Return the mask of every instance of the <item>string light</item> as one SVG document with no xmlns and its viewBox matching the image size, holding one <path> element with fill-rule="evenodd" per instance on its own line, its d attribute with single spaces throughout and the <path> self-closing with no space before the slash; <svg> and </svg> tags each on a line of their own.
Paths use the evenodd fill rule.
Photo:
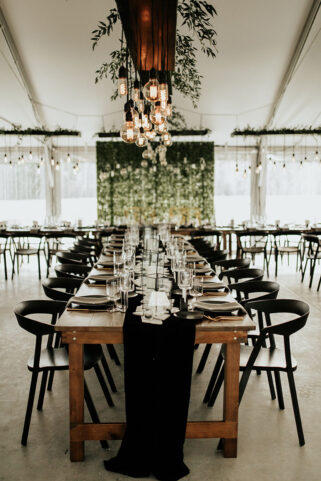
<svg viewBox="0 0 321 481">
<path fill-rule="evenodd" d="M 37 164 L 37 170 L 36 171 L 39 176 L 40 173 L 40 164 Z"/>
<path fill-rule="evenodd" d="M 71 158 L 70 153 L 67 153 L 67 163 L 70 163 L 71 162 Z"/>
<path fill-rule="evenodd" d="M 121 66 L 119 70 L 118 81 L 118 91 L 120 96 L 126 96 L 128 92 L 127 81 L 127 71 L 125 67 Z"/>
<path fill-rule="evenodd" d="M 155 102 L 155 101 L 159 100 L 159 83 L 156 77 L 156 71 L 153 67 L 150 71 L 150 77 L 149 81 L 145 84 L 143 91 L 143 92 L 145 99 L 151 102 Z"/>
<path fill-rule="evenodd" d="M 7 154 L 5 152 L 4 157 L 4 163 L 7 164 L 8 162 Z"/>
<path fill-rule="evenodd" d="M 32 157 L 32 152 L 30 149 L 29 155 L 29 159 L 31 162 L 33 155 Z"/>
<path fill-rule="evenodd" d="M 51 156 L 51 166 L 53 167 L 55 165 L 55 161 L 53 156 Z"/>
<path fill-rule="evenodd" d="M 319 153 L 317 149 L 315 152 L 315 160 L 317 163 L 320 159 L 319 158 Z"/>
<path fill-rule="evenodd" d="M 59 160 L 56 161 L 55 170 L 58 171 L 60 170 L 60 164 Z"/>
</svg>

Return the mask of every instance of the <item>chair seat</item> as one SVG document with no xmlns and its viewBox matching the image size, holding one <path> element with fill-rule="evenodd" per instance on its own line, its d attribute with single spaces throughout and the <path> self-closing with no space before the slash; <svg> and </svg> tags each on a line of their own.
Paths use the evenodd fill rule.
<svg viewBox="0 0 321 481">
<path fill-rule="evenodd" d="M 46 369 L 53 368 L 56 370 L 67 370 L 69 366 L 68 350 L 64 347 L 60 347 L 62 348 L 44 349 L 41 352 L 39 367 L 39 371 L 42 371 Z M 102 355 L 102 349 L 100 345 L 84 345 L 84 370 L 87 370 L 91 368 L 101 359 Z M 29 370 L 33 371 L 34 359 L 33 357 L 28 360 L 27 366 Z"/>
<path fill-rule="evenodd" d="M 299 251 L 298 247 L 294 246 L 284 246 L 282 247 L 278 247 L 278 252 L 281 253 L 295 253 L 299 252 Z"/>
<path fill-rule="evenodd" d="M 242 248 L 243 252 L 254 253 L 263 253 L 265 251 L 265 247 L 255 246 L 251 247 L 244 247 Z"/>
<path fill-rule="evenodd" d="M 34 255 L 38 253 L 38 249 L 24 248 L 18 248 L 20 249 L 16 249 L 15 253 L 19 255 Z"/>
<path fill-rule="evenodd" d="M 253 369 L 257 368 L 262 370 L 266 370 L 275 369 L 282 371 L 286 371 L 286 363 L 284 351 L 281 349 L 276 348 L 272 350 L 262 347 L 260 351 L 254 364 Z M 240 358 L 240 369 L 243 370 L 246 366 L 250 355 L 253 349 L 251 346 L 241 345 Z M 293 356 L 291 356 L 291 360 L 292 370 L 295 370 L 297 367 L 297 362 Z"/>
</svg>

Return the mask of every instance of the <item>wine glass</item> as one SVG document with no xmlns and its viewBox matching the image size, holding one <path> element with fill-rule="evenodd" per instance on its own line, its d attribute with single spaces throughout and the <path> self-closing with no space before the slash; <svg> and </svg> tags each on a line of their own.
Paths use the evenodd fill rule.
<svg viewBox="0 0 321 481">
<path fill-rule="evenodd" d="M 178 285 L 181 290 L 182 290 L 184 302 L 186 305 L 187 290 L 191 288 L 192 284 L 192 274 L 191 270 L 189 270 L 185 269 L 185 270 L 178 271 Z"/>
<path fill-rule="evenodd" d="M 192 286 L 190 290 L 190 294 L 192 297 L 189 307 L 192 310 L 194 310 L 194 305 L 197 297 L 199 297 L 203 295 L 203 284 L 202 279 L 198 279 L 194 277 L 192 279 Z"/>
<path fill-rule="evenodd" d="M 120 285 L 119 278 L 114 278 L 106 280 L 106 292 L 107 298 L 114 302 L 110 312 L 114 312 L 117 311 L 116 302 L 118 298 L 119 300 L 120 294 Z"/>
</svg>

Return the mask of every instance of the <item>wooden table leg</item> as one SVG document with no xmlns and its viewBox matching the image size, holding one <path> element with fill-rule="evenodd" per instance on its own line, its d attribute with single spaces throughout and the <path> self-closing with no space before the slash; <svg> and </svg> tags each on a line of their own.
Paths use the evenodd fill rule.
<svg viewBox="0 0 321 481">
<path fill-rule="evenodd" d="M 239 342 L 225 344 L 226 346 L 225 375 L 224 378 L 224 421 L 230 421 L 238 423 L 239 390 L 239 374 L 240 352 L 240 346 Z M 224 457 L 237 457 L 237 437 L 230 439 L 223 439 L 223 453 Z"/>
<path fill-rule="evenodd" d="M 83 344 L 69 343 L 69 389 L 70 411 L 70 431 L 75 425 L 84 423 L 84 382 L 83 359 Z M 70 461 L 83 461 L 84 457 L 84 441 L 76 442 L 70 440 Z"/>
</svg>

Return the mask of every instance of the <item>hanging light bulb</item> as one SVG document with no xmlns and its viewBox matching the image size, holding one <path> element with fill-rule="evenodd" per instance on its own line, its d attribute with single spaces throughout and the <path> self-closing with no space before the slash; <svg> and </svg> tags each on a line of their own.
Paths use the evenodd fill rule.
<svg viewBox="0 0 321 481">
<path fill-rule="evenodd" d="M 139 98 L 137 102 L 136 103 L 138 110 L 138 111 L 142 113 L 144 110 L 144 99 L 143 94 L 140 90 L 139 97 Z"/>
<path fill-rule="evenodd" d="M 165 120 L 164 122 L 158 125 L 157 127 L 157 131 L 162 134 L 163 132 L 167 131 L 167 123 Z"/>
<path fill-rule="evenodd" d="M 56 161 L 55 170 L 58 171 L 60 170 L 60 164 L 59 160 Z"/>
<path fill-rule="evenodd" d="M 167 101 L 167 105 L 164 113 L 167 117 L 171 117 L 172 115 L 172 102 L 171 97 L 170 95 Z"/>
<path fill-rule="evenodd" d="M 156 136 L 156 131 L 153 129 L 149 130 L 145 132 L 145 137 L 149 140 L 153 140 Z"/>
<path fill-rule="evenodd" d="M 71 162 L 71 158 L 70 153 L 67 153 L 67 163 L 70 163 Z"/>
<path fill-rule="evenodd" d="M 30 149 L 29 155 L 29 159 L 31 162 L 32 158 L 32 152 Z"/>
<path fill-rule="evenodd" d="M 19 155 L 17 162 L 18 165 L 22 164 L 21 163 L 21 158 Z"/>
<path fill-rule="evenodd" d="M 22 153 L 21 157 L 20 162 L 21 160 L 21 164 L 24 164 L 25 158 L 24 160 L 24 156 Z"/>
<path fill-rule="evenodd" d="M 36 171 L 39 176 L 40 173 L 40 164 L 37 164 L 37 170 Z"/>
<path fill-rule="evenodd" d="M 133 94 L 133 98 L 136 103 L 139 101 L 140 95 L 139 81 L 137 79 L 134 81 Z"/>
<path fill-rule="evenodd" d="M 55 161 L 53 156 L 51 156 L 51 166 L 54 166 L 55 165 Z"/>
<path fill-rule="evenodd" d="M 286 168 L 286 164 L 284 160 L 283 164 L 282 168 L 283 167 L 284 170 Z"/>
<path fill-rule="evenodd" d="M 143 127 L 140 127 L 139 135 L 136 141 L 136 145 L 139 147 L 144 147 L 146 145 L 147 141 L 146 137 L 145 136 Z"/>
<path fill-rule="evenodd" d="M 243 174 L 243 178 L 246 178 L 247 176 L 247 171 L 245 167 Z"/>
<path fill-rule="evenodd" d="M 40 165 L 42 166 L 44 164 L 44 160 L 43 157 L 40 157 Z"/>
<path fill-rule="evenodd" d="M 8 160 L 6 152 L 4 155 L 4 163 L 7 164 Z"/>
<path fill-rule="evenodd" d="M 131 112 L 127 112 L 126 115 L 126 120 L 121 129 L 120 134 L 121 137 L 124 142 L 128 143 L 132 143 L 136 142 L 137 139 L 139 134 L 139 129 L 135 127 L 132 114 Z"/>
<path fill-rule="evenodd" d="M 128 91 L 127 84 L 127 72 L 125 68 L 126 67 L 121 66 L 119 70 L 118 81 L 118 90 L 119 94 L 121 97 L 127 95 Z"/>
<path fill-rule="evenodd" d="M 165 144 L 166 146 L 165 141 L 171 140 L 171 136 L 169 132 L 165 131 L 162 135 L 161 138 L 164 144 L 164 146 Z"/>
<path fill-rule="evenodd" d="M 10 160 L 9 163 L 10 168 L 14 167 L 13 166 L 12 160 Z"/>
<path fill-rule="evenodd" d="M 293 150 L 292 157 L 292 162 L 295 162 L 296 160 L 295 156 L 295 152 Z"/>
<path fill-rule="evenodd" d="M 303 167 L 303 161 L 301 158 L 300 163 L 300 167 Z M 306 161 L 306 156 L 305 159 Z"/>
<path fill-rule="evenodd" d="M 275 159 L 273 163 L 275 169 L 277 166 Z"/>
<path fill-rule="evenodd" d="M 150 71 L 150 77 L 149 81 L 145 84 L 143 91 L 145 97 L 148 101 L 153 102 L 157 101 L 159 98 L 159 83 L 157 79 L 156 78 L 156 71 L 153 67 Z"/>
<path fill-rule="evenodd" d="M 132 112 L 134 124 L 136 128 L 140 129 L 141 125 L 141 114 L 139 114 L 137 107 L 136 107 L 132 109 Z"/>
<path fill-rule="evenodd" d="M 159 89 L 159 100 L 162 102 L 167 102 L 168 98 L 168 86 L 166 80 L 165 72 L 161 72 L 160 76 Z"/>
<path fill-rule="evenodd" d="M 149 111 L 149 106 L 145 106 L 144 113 L 143 111 L 142 118 L 142 126 L 146 132 L 152 129 L 152 125 L 149 118 L 149 114 L 150 110 Z"/>
<path fill-rule="evenodd" d="M 154 105 L 151 110 L 150 118 L 153 124 L 158 125 L 162 124 L 165 120 L 165 116 L 164 116 L 161 108 L 160 101 L 156 101 Z"/>
<path fill-rule="evenodd" d="M 239 172 L 239 168 L 238 163 L 236 163 L 235 168 L 235 172 L 238 173 Z"/>
<path fill-rule="evenodd" d="M 316 150 L 315 155 L 315 161 L 318 162 L 319 160 L 319 154 L 318 150 Z"/>
</svg>

